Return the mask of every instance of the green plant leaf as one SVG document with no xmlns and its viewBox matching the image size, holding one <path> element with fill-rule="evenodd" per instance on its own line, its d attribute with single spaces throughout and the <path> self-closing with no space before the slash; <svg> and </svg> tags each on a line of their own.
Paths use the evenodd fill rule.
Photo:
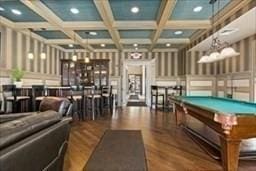
<svg viewBox="0 0 256 171">
<path fill-rule="evenodd" d="M 11 71 L 11 77 L 13 81 L 21 81 L 21 79 L 22 79 L 24 75 L 24 71 L 18 68 L 14 69 Z"/>
</svg>

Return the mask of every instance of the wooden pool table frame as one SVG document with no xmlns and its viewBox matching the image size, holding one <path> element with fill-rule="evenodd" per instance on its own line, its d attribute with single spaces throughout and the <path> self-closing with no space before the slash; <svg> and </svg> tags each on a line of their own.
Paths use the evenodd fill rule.
<svg viewBox="0 0 256 171">
<path fill-rule="evenodd" d="M 237 115 L 229 115 L 218 113 L 215 111 L 211 110 L 188 103 L 184 102 L 181 100 L 174 97 L 169 97 L 170 102 L 174 103 L 176 122 L 177 125 L 182 125 L 186 126 L 186 115 L 189 115 L 199 120 L 211 128 L 218 133 L 220 139 L 221 151 L 221 157 L 223 169 L 226 171 L 237 171 L 238 167 L 240 148 L 240 144 L 243 139 L 253 138 L 256 137 L 256 115 L 245 115 L 241 114 Z"/>
</svg>

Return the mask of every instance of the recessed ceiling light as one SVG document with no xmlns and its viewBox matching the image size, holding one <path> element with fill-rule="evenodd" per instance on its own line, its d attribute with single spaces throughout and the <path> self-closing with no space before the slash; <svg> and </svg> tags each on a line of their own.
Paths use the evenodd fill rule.
<svg viewBox="0 0 256 171">
<path fill-rule="evenodd" d="M 73 47 L 75 46 L 72 44 L 67 45 L 72 48 Z"/>
<path fill-rule="evenodd" d="M 101 47 L 105 47 L 106 45 L 105 44 L 101 44 Z"/>
<path fill-rule="evenodd" d="M 204 8 L 202 6 L 198 6 L 194 8 L 193 11 L 195 12 L 199 12 Z"/>
<path fill-rule="evenodd" d="M 131 8 L 131 12 L 134 13 L 138 13 L 139 12 L 139 8 L 136 6 L 135 6 Z"/>
<path fill-rule="evenodd" d="M 169 43 L 167 43 L 166 46 L 169 47 L 172 45 Z"/>
<path fill-rule="evenodd" d="M 70 11 L 74 14 L 78 14 L 79 12 L 80 11 L 76 8 L 71 8 Z"/>
<path fill-rule="evenodd" d="M 89 32 L 89 34 L 94 36 L 98 34 L 95 32 Z"/>
<path fill-rule="evenodd" d="M 174 34 L 176 35 L 180 35 L 184 33 L 181 31 L 175 31 Z"/>
<path fill-rule="evenodd" d="M 135 43 L 135 44 L 132 45 L 135 47 L 137 47 L 139 45 Z"/>
<path fill-rule="evenodd" d="M 16 9 L 11 9 L 12 13 L 16 15 L 21 15 L 22 14 L 21 11 L 20 11 Z"/>
<path fill-rule="evenodd" d="M 238 31 L 240 29 L 236 28 L 228 28 L 230 29 L 225 29 L 221 31 L 220 30 L 220 35 L 223 36 L 229 35 L 234 33 Z"/>
<path fill-rule="evenodd" d="M 2 7 L 0 7 L 0 11 L 4 11 L 5 9 Z"/>
<path fill-rule="evenodd" d="M 135 49 L 136 50 L 138 50 L 137 46 Z"/>
</svg>

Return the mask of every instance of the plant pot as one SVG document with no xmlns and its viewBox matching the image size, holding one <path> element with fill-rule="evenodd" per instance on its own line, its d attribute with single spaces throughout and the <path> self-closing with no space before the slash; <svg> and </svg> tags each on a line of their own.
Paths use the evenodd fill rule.
<svg viewBox="0 0 256 171">
<path fill-rule="evenodd" d="M 23 82 L 21 81 L 14 81 L 14 85 L 16 85 L 16 88 L 22 88 Z"/>
</svg>

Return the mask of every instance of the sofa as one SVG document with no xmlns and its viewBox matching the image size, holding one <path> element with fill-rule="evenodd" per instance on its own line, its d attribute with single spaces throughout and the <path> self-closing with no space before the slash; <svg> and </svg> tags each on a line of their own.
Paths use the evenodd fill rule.
<svg viewBox="0 0 256 171">
<path fill-rule="evenodd" d="M 68 112 L 70 109 L 71 104 L 67 99 L 53 98 L 45 98 L 41 103 L 39 112 L 30 113 L 12 114 L 0 115 L 0 171 L 39 171 L 44 170 L 55 171 L 59 171 L 63 170 L 63 165 L 64 157 L 68 143 L 70 128 L 70 123 L 72 119 L 68 116 Z"/>
</svg>

